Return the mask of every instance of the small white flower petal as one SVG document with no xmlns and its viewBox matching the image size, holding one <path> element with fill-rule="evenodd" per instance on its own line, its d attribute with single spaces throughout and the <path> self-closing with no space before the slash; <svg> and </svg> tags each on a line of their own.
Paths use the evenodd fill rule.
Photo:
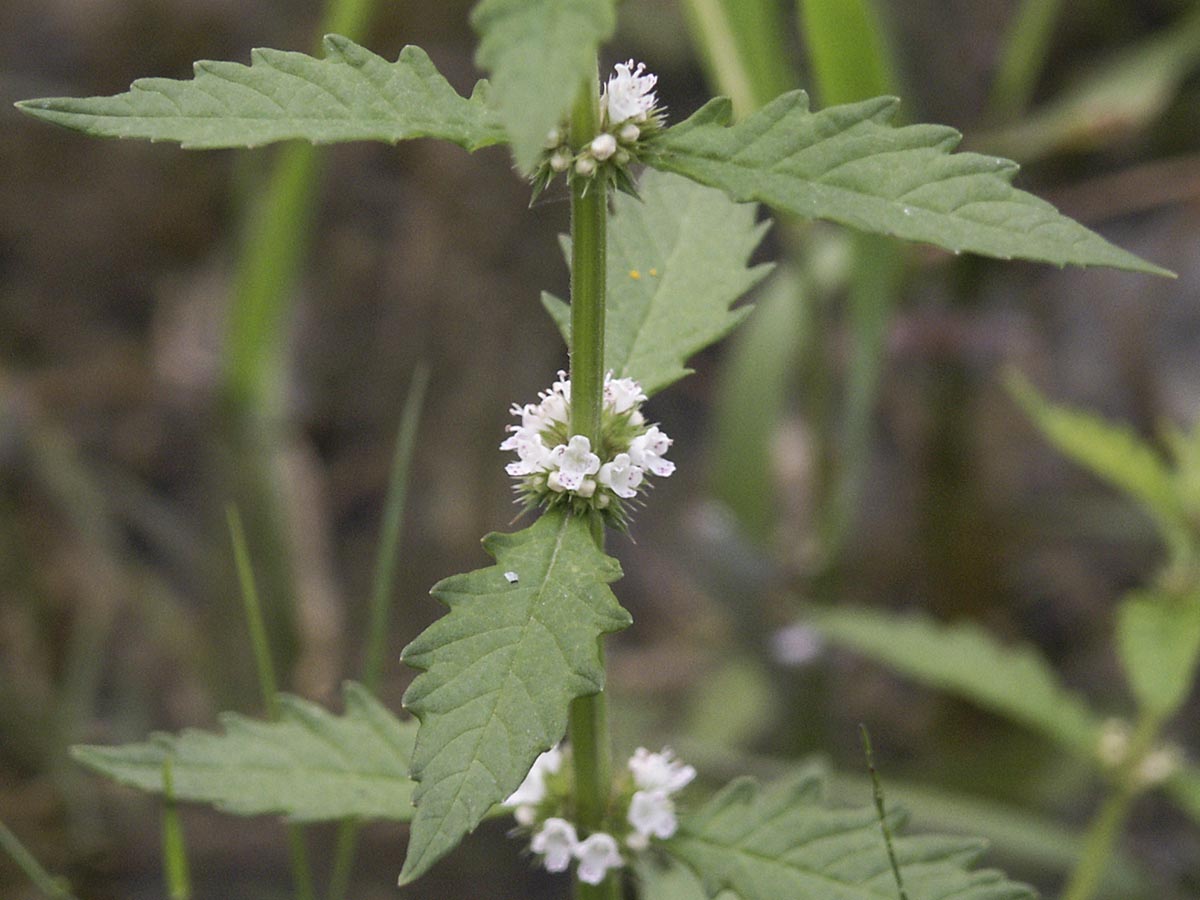
<svg viewBox="0 0 1200 900">
<path fill-rule="evenodd" d="M 666 790 L 639 790 L 632 795 L 627 818 L 638 834 L 665 839 L 671 837 L 678 827 L 674 804 Z"/>
<path fill-rule="evenodd" d="M 614 837 L 604 832 L 596 832 L 577 844 L 573 851 L 575 858 L 579 861 L 578 874 L 580 881 L 592 885 L 598 885 L 603 881 L 608 871 L 622 866 L 624 861 L 620 854 L 618 844 Z"/>
<path fill-rule="evenodd" d="M 643 472 L 641 468 L 632 464 L 628 453 L 622 453 L 617 455 L 612 461 L 603 465 L 597 475 L 597 482 L 611 489 L 617 496 L 628 499 L 636 496 L 638 487 L 643 479 Z"/>
<path fill-rule="evenodd" d="M 661 753 L 653 753 L 644 748 L 638 748 L 627 764 L 636 785 L 641 791 L 663 791 L 670 796 L 691 782 L 696 776 L 696 770 L 692 766 L 684 764 L 674 758 L 673 751 L 666 747 Z"/>
<path fill-rule="evenodd" d="M 653 91 L 658 79 L 654 74 L 645 74 L 645 63 L 636 63 L 631 59 L 625 63 L 614 66 L 616 74 L 608 79 L 602 98 L 602 104 L 609 123 L 618 124 L 632 119 L 636 122 L 646 121 L 658 101 Z"/>
<path fill-rule="evenodd" d="M 562 764 L 564 752 L 557 746 L 538 755 L 522 783 L 504 802 L 504 806 L 537 805 L 546 797 L 546 788 L 545 779 L 547 775 L 558 772 Z"/>
<path fill-rule="evenodd" d="M 548 872 L 561 872 L 567 869 L 573 856 L 580 846 L 574 826 L 567 820 L 551 816 L 544 822 L 541 829 L 532 836 L 530 847 L 533 852 L 543 856 L 543 863 Z"/>
</svg>

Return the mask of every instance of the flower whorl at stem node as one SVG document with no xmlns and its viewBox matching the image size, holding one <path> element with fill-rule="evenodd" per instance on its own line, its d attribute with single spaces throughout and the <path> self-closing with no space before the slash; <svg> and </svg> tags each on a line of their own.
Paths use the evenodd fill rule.
<svg viewBox="0 0 1200 900">
<path fill-rule="evenodd" d="M 636 190 L 627 166 L 639 159 L 648 145 L 664 128 L 664 109 L 658 103 L 655 91 L 657 76 L 646 72 L 645 64 L 631 60 L 615 65 L 615 73 L 608 78 L 601 93 L 599 132 L 589 139 L 586 135 L 577 137 L 588 142 L 573 150 L 568 141 L 568 129 L 565 125 L 551 129 L 543 143 L 542 156 L 532 176 L 534 198 L 538 196 L 558 174 L 565 174 L 570 182 L 583 178 L 587 181 L 610 178 L 618 189 L 636 195 Z"/>
<path fill-rule="evenodd" d="M 512 808 L 519 834 L 529 834 L 531 850 L 549 872 L 565 872 L 573 860 L 577 862 L 577 875 L 582 882 L 594 885 L 601 883 L 609 871 L 621 868 L 627 862 L 621 851 L 637 854 L 649 849 L 654 839 L 667 839 L 675 834 L 678 824 L 673 796 L 696 777 L 696 769 L 675 759 L 670 748 L 656 754 L 640 747 L 628 761 L 626 772 L 616 779 L 616 789 L 609 803 L 609 818 L 603 823 L 605 830 L 594 830 L 581 839 L 577 825 L 566 818 L 574 807 L 570 790 L 572 780 L 570 753 L 556 747 L 538 756 L 521 786 L 504 803 Z"/>
<path fill-rule="evenodd" d="M 519 458 L 506 466 L 507 473 L 518 480 L 514 488 L 527 507 L 569 505 L 575 512 L 598 509 L 610 523 L 621 529 L 628 525 L 628 504 L 647 488 L 646 473 L 667 478 L 676 468 L 665 456 L 673 441 L 655 425 L 647 425 L 640 408 L 646 397 L 637 381 L 605 375 L 599 446 L 595 446 L 586 435 L 569 433 L 571 382 L 562 371 L 549 390 L 541 392 L 539 404 L 514 405 L 510 412 L 520 418 L 520 425 L 507 426 L 511 434 L 500 446 L 501 450 L 515 451 Z"/>
</svg>

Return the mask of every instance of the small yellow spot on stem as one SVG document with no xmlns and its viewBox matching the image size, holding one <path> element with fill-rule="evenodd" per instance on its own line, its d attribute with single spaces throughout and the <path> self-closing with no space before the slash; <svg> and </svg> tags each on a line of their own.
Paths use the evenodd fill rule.
<svg viewBox="0 0 1200 900">
<path fill-rule="evenodd" d="M 641 277 L 641 273 L 637 270 L 630 270 L 629 277 L 634 280 L 639 280 Z"/>
</svg>

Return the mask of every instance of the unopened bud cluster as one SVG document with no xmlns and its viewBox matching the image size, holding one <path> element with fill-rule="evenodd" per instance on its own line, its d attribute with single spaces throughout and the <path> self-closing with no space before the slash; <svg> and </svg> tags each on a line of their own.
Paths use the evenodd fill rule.
<svg viewBox="0 0 1200 900">
<path fill-rule="evenodd" d="M 1116 718 L 1106 720 L 1101 727 L 1097 748 L 1097 756 L 1104 767 L 1112 771 L 1118 771 L 1129 766 L 1128 774 L 1136 788 L 1143 789 L 1153 787 L 1163 783 L 1178 771 L 1183 762 L 1183 753 L 1177 745 L 1169 744 L 1152 747 L 1132 764 L 1130 758 L 1133 741 L 1132 730 L 1127 722 Z"/>
<path fill-rule="evenodd" d="M 535 197 L 559 174 L 565 174 L 569 180 L 580 178 L 591 179 L 601 176 L 612 176 L 619 188 L 632 192 L 633 184 L 627 170 L 628 165 L 638 157 L 646 142 L 663 128 L 662 108 L 658 107 L 654 89 L 658 76 L 645 73 L 645 65 L 631 60 L 616 65 L 614 74 L 607 81 L 600 100 L 601 130 L 587 145 L 574 151 L 569 144 L 565 127 L 552 129 L 546 137 L 542 159 L 533 177 Z"/>
<path fill-rule="evenodd" d="M 624 528 L 628 521 L 627 501 L 634 500 L 647 486 L 646 473 L 667 477 L 675 470 L 674 463 L 664 458 L 673 441 L 655 425 L 648 425 L 639 409 L 646 397 L 637 381 L 605 375 L 599 446 L 594 447 L 587 435 L 570 434 L 571 382 L 563 371 L 548 391 L 541 392 L 539 404 L 514 405 L 509 411 L 520 419 L 520 425 L 507 426 L 511 434 L 499 448 L 517 452 L 518 460 L 506 465 L 506 472 L 518 480 L 514 488 L 528 507 L 567 505 L 577 513 L 598 509 L 613 526 Z"/>
<path fill-rule="evenodd" d="M 521 832 L 530 836 L 530 849 L 549 872 L 566 872 L 575 861 L 580 882 L 598 885 L 610 871 L 625 866 L 628 854 L 646 850 L 654 839 L 667 839 L 675 834 L 678 824 L 673 796 L 695 778 L 695 769 L 676 760 L 668 748 L 657 754 L 640 747 L 628 761 L 626 773 L 619 777 L 608 831 L 596 830 L 581 838 L 579 827 L 570 820 L 572 775 L 570 754 L 557 746 L 539 756 L 522 784 L 504 803 L 511 808 Z"/>
</svg>

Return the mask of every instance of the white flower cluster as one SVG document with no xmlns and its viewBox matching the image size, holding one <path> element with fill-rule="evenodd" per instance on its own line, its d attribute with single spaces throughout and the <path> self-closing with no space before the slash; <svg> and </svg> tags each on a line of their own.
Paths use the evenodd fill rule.
<svg viewBox="0 0 1200 900">
<path fill-rule="evenodd" d="M 569 433 L 571 382 L 562 370 L 550 390 L 541 392 L 539 404 L 513 405 L 510 412 L 520 419 L 520 425 L 507 426 L 511 434 L 500 446 L 501 450 L 516 451 L 518 459 L 505 467 L 508 474 L 519 480 L 516 489 L 529 505 L 556 505 L 563 502 L 599 508 L 618 526 L 624 526 L 627 518 L 622 501 L 634 499 L 644 489 L 646 472 L 665 478 L 674 472 L 675 464 L 664 457 L 673 441 L 655 425 L 647 425 L 639 407 L 647 398 L 636 380 L 606 376 L 603 391 L 600 446 L 594 448 L 588 436 Z"/>
<path fill-rule="evenodd" d="M 626 862 L 621 852 L 621 843 L 630 851 L 639 852 L 648 848 L 652 838 L 670 838 L 678 828 L 673 796 L 696 777 L 695 769 L 676 760 L 668 748 L 657 754 L 640 747 L 627 763 L 631 782 L 621 802 L 626 809 L 625 822 L 616 830 L 621 837 L 598 830 L 581 840 L 574 824 L 555 813 L 561 812 L 567 781 L 563 768 L 568 757 L 561 748 L 555 747 L 539 756 L 521 785 L 505 802 L 513 811 L 517 824 L 531 832 L 530 847 L 549 872 L 565 872 L 575 860 L 580 881 L 593 885 L 600 884 L 609 870 L 622 867 Z"/>
<path fill-rule="evenodd" d="M 625 167 L 637 157 L 645 139 L 659 132 L 663 125 L 662 108 L 658 106 L 654 90 L 658 77 L 645 72 L 645 64 L 631 60 L 615 65 L 615 74 L 609 77 L 600 97 L 601 131 L 587 146 L 575 153 L 567 143 L 565 128 L 555 128 L 547 136 L 544 146 L 546 155 L 534 177 L 535 189 L 540 192 L 556 174 L 569 173 L 569 177 L 590 178 L 608 170 L 617 176 L 618 186 L 625 187 Z"/>
</svg>

